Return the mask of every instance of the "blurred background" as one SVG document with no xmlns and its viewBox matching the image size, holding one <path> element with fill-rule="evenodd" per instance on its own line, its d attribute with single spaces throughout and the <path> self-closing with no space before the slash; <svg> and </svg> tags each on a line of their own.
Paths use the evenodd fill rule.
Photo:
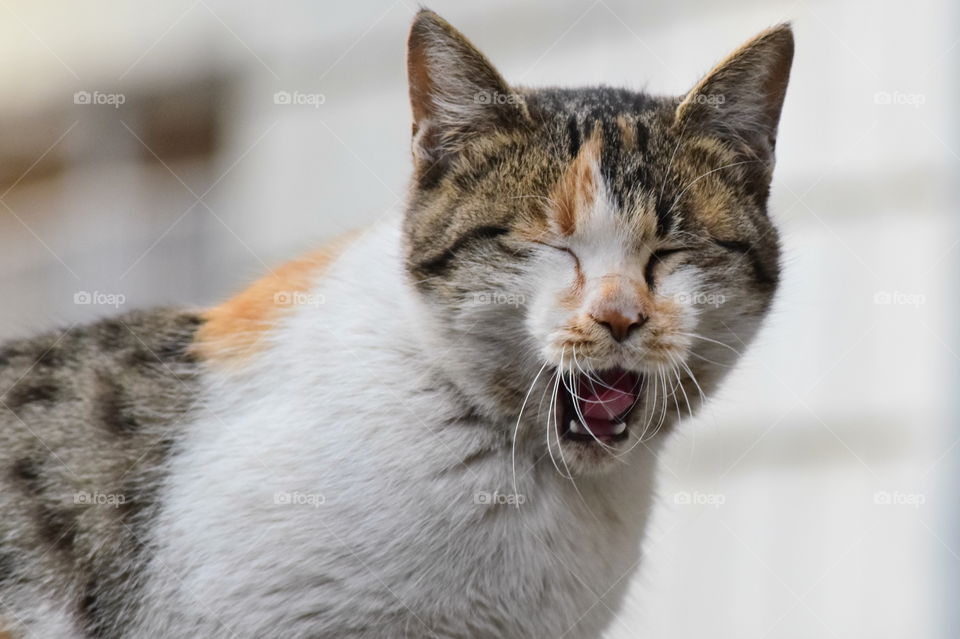
<svg viewBox="0 0 960 639">
<path fill-rule="evenodd" d="M 960 456 L 957 295 L 960 258 L 958 96 L 960 29 L 957 5 L 943 0 L 888 1 L 622 0 L 469 3 L 435 0 L 430 5 L 466 33 L 513 82 L 533 85 L 610 83 L 662 93 L 682 93 L 727 52 L 768 25 L 792 19 L 799 45 L 782 121 L 771 209 L 785 236 L 786 278 L 772 319 L 716 402 L 676 437 L 662 460 L 661 501 L 645 544 L 646 562 L 609 637 L 885 637 L 960 637 L 960 519 L 957 515 Z M 270 266 L 345 230 L 367 224 L 401 203 L 409 173 L 409 117 L 403 59 L 406 30 L 416 6 L 407 0 L 367 0 L 349 3 L 170 0 L 160 3 L 0 1 L 0 293 L 0 339 L 158 303 L 205 305 L 225 297 Z"/>
</svg>

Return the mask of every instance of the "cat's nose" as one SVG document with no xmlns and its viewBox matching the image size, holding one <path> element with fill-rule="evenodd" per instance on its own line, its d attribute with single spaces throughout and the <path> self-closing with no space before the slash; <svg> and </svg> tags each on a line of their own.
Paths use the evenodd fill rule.
<svg viewBox="0 0 960 639">
<path fill-rule="evenodd" d="M 608 310 L 590 316 L 594 321 L 608 330 L 615 341 L 622 342 L 630 336 L 633 331 L 641 327 L 648 320 L 647 316 L 642 313 L 638 313 L 631 317 L 622 313 L 617 310 Z"/>
</svg>

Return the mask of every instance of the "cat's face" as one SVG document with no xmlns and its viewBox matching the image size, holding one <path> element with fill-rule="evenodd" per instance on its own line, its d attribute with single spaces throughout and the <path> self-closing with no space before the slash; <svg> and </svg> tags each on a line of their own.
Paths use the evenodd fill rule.
<svg viewBox="0 0 960 639">
<path fill-rule="evenodd" d="M 504 423 L 514 422 L 518 442 L 552 456 L 566 472 L 595 472 L 665 430 L 680 416 L 694 411 L 749 343 L 776 290 L 779 272 L 778 238 L 765 212 L 776 128 L 792 55 L 792 36 L 786 26 L 765 33 L 728 58 L 681 100 L 662 99 L 617 89 L 541 90 L 511 88 L 463 37 L 433 13 L 421 12 L 412 30 L 409 59 L 414 117 L 415 180 L 406 219 L 408 271 L 431 313 L 438 362 L 475 406 Z"/>
</svg>

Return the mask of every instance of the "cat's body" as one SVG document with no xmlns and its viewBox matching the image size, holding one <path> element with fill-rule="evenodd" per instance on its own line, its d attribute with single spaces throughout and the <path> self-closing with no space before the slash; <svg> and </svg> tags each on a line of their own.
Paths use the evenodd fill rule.
<svg viewBox="0 0 960 639">
<path fill-rule="evenodd" d="M 323 322 L 316 322 L 316 309 L 290 315 L 271 335 L 275 354 L 226 379 L 186 354 L 197 317 L 168 311 L 115 318 L 68 334 L 12 345 L 27 366 L 49 348 L 75 352 L 90 334 L 98 359 L 77 364 L 90 375 L 115 358 L 122 360 L 121 385 L 138 369 L 178 399 L 178 412 L 149 427 L 139 416 L 122 417 L 119 402 L 146 405 L 146 392 L 91 393 L 72 373 L 48 381 L 43 367 L 11 367 L 4 382 L 26 375 L 7 401 L 28 420 L 50 425 L 35 439 L 4 440 L 1 463 L 19 474 L 3 483 L 5 517 L 0 532 L 48 554 L 39 562 L 11 553 L 8 567 L 28 566 L 33 574 L 48 560 L 50 583 L 74 576 L 77 583 L 52 597 L 31 591 L 17 612 L 37 611 L 35 636 L 224 637 L 316 637 L 383 637 L 403 628 L 415 637 L 491 637 L 596 636 L 615 609 L 639 556 L 638 540 L 652 497 L 653 441 L 634 467 L 572 483 L 546 462 L 518 477 L 521 507 L 514 507 L 509 437 L 487 428 L 438 373 L 416 340 L 424 327 L 403 277 L 398 219 L 355 239 L 303 299 L 323 299 Z M 123 495 L 125 504 L 74 504 L 77 495 Z M 356 386 L 377 388 L 377 398 L 358 404 Z M 383 262 L 377 277 L 367 278 L 362 267 L 373 258 Z M 59 634 L 77 618 L 88 624 L 86 633 Z M 56 386 L 56 397 L 41 401 L 37 389 Z M 20 431 L 11 415 L 0 433 Z M 116 456 L 109 468 L 91 476 L 91 469 Z M 71 464 L 83 469 L 83 478 L 71 475 Z"/>
<path fill-rule="evenodd" d="M 736 132 L 763 170 L 709 133 L 697 103 L 676 103 L 607 88 L 577 92 L 520 90 L 510 112 L 479 108 L 482 101 L 451 98 L 451 77 L 473 94 L 508 90 L 486 61 L 436 15 L 423 11 L 414 26 L 410 58 L 417 172 L 408 209 L 401 215 L 273 273 L 236 298 L 210 311 L 138 313 L 11 345 L 1 354 L 0 433 L 0 618 L 14 637 L 353 637 L 596 637 L 610 623 L 638 562 L 643 531 L 653 501 L 655 460 L 667 431 L 714 389 L 762 320 L 777 282 L 778 250 L 765 207 L 775 125 L 740 103 L 753 121 Z M 784 27 L 761 37 L 710 77 L 734 81 L 751 55 L 776 83 L 771 97 L 778 117 L 792 43 Z M 720 303 L 682 302 L 710 291 L 723 297 Z M 677 204 L 684 197 L 712 203 L 710 210 Z"/>
<path fill-rule="evenodd" d="M 216 401 L 216 415 L 201 416 L 186 454 L 176 461 L 169 505 L 175 514 L 157 529 L 167 547 L 156 556 L 162 564 L 204 563 L 205 571 L 169 585 L 185 596 L 177 607 L 158 610 L 164 628 L 186 610 L 213 625 L 199 634 L 211 635 L 219 620 L 207 616 L 206 608 L 223 611 L 251 636 L 264 637 L 283 627 L 285 637 L 315 636 L 318 622 L 334 637 L 383 637 L 392 629 L 408 629 L 411 636 L 500 637 L 560 636 L 586 611 L 576 603 L 604 593 L 637 559 L 637 539 L 649 497 L 649 473 L 625 473 L 578 483 L 598 521 L 589 516 L 570 482 L 542 464 L 519 480 L 523 506 L 478 503 L 484 494 L 513 494 L 508 437 L 488 427 L 447 383 L 418 342 L 423 325 L 405 289 L 396 224 L 389 224 L 358 239 L 329 270 L 316 292 L 333 308 L 325 309 L 334 325 L 351 328 L 335 331 L 303 314 L 291 317 L 277 346 L 298 351 L 262 363 L 263 368 Z M 584 620 L 585 637 L 595 635 L 610 611 L 599 603 Z M 358 276 L 373 257 L 393 266 L 370 278 Z M 356 388 L 376 388 L 375 397 L 358 405 Z M 202 534 L 184 535 L 183 521 L 191 521 Z M 623 588 L 615 588 L 607 601 L 611 608 Z M 296 345 L 305 343 L 317 345 L 311 355 Z M 614 507 L 622 499 L 631 505 L 626 509 Z"/>
</svg>

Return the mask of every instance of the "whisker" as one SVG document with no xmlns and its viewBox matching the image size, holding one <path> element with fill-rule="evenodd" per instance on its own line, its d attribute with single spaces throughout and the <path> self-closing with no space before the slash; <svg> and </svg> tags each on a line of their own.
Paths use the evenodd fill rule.
<svg viewBox="0 0 960 639">
<path fill-rule="evenodd" d="M 675 362 L 678 366 L 682 366 L 691 380 L 696 386 L 700 392 L 701 401 L 705 402 L 704 395 L 700 386 L 689 367 L 683 359 L 678 357 Z M 682 384 L 679 368 L 676 371 L 681 390 L 683 393 L 689 416 L 693 417 L 693 411 L 690 404 L 689 398 Z M 691 429 L 691 441 L 690 454 L 688 458 L 688 467 L 692 463 L 696 448 L 696 429 Z"/>
<path fill-rule="evenodd" d="M 558 422 L 557 407 L 558 401 L 559 385 L 562 375 L 562 370 L 559 366 L 556 370 L 553 396 L 553 403 L 551 409 L 548 409 L 547 430 L 546 434 L 547 444 L 547 449 L 552 463 L 560 476 L 572 479 L 572 475 L 569 474 L 565 475 L 557 463 L 552 450 L 550 441 L 551 427 L 556 433 L 558 447 L 562 457 L 562 448 L 560 444 L 560 434 Z M 562 365 L 564 351 L 562 350 L 560 360 Z M 551 426 L 550 414 L 553 414 L 553 425 Z"/>
<path fill-rule="evenodd" d="M 516 425 L 513 434 L 511 450 L 511 460 L 513 479 L 514 495 L 518 494 L 518 487 L 516 467 L 516 449 L 518 433 L 524 409 L 530 396 L 533 391 L 540 376 L 547 366 L 549 362 L 545 362 L 536 375 L 530 386 L 521 406 L 518 416 Z M 519 503 L 516 505 L 519 507 Z"/>
<path fill-rule="evenodd" d="M 652 439 L 659 433 L 665 421 L 667 415 L 668 397 L 665 373 L 664 373 L 662 365 L 658 364 L 658 369 L 659 373 L 658 377 L 662 385 L 663 393 L 663 401 L 660 415 L 657 426 L 656 426 L 648 439 Z"/>
<path fill-rule="evenodd" d="M 616 449 L 603 443 L 590 429 L 585 418 L 581 411 L 580 402 L 576 400 L 587 401 L 576 394 L 567 383 L 566 379 L 562 377 L 564 385 L 568 392 L 574 400 L 572 403 L 578 418 L 585 429 L 597 443 L 605 449 L 612 451 Z M 571 380 L 571 384 L 574 384 L 573 380 Z"/>
<path fill-rule="evenodd" d="M 673 171 L 675 156 L 683 141 L 683 136 L 686 127 L 686 123 L 685 121 L 677 138 L 677 142 L 668 162 L 668 168 L 664 176 L 659 192 L 657 200 L 662 200 L 666 184 Z"/>
<path fill-rule="evenodd" d="M 649 382 L 642 385 L 642 394 L 639 392 L 635 403 L 641 401 L 641 397 L 644 404 L 644 408 L 643 412 L 644 420 L 644 425 L 642 431 L 633 444 L 615 456 L 618 457 L 624 457 L 639 445 L 643 443 L 643 438 L 650 424 L 650 419 L 646 417 L 649 411 L 651 419 L 653 414 L 650 402 L 647 401 L 651 391 Z M 654 394 L 656 396 L 656 385 L 652 383 Z"/>
<path fill-rule="evenodd" d="M 595 373 L 593 371 L 587 372 L 580 364 L 576 355 L 576 348 L 575 344 L 572 348 L 573 359 L 574 363 L 583 376 L 587 378 L 591 383 L 595 382 L 604 385 L 601 379 L 595 377 Z"/>
<path fill-rule="evenodd" d="M 636 397 L 633 404 L 628 411 L 633 409 L 640 400 L 640 393 L 638 392 L 644 385 L 643 375 L 637 377 L 637 381 L 631 389 L 631 392 L 636 392 Z M 619 390 L 607 384 L 600 379 L 587 375 L 591 382 L 591 388 L 596 394 L 596 387 L 594 386 L 594 382 L 606 389 L 619 392 Z M 587 360 L 585 363 L 589 369 L 589 373 L 596 376 L 596 372 L 589 363 Z M 584 371 L 577 360 L 574 346 L 574 360 L 580 370 Z"/>
<path fill-rule="evenodd" d="M 647 435 L 654 423 L 660 399 L 659 396 L 659 377 L 657 372 L 652 372 L 650 376 L 651 380 L 650 389 L 647 394 L 653 394 L 653 399 L 649 403 L 649 416 L 647 416 L 647 409 L 644 413 L 645 419 L 643 428 L 638 438 L 640 444 L 647 440 Z"/>
<path fill-rule="evenodd" d="M 706 403 L 707 399 L 703 390 L 701 386 L 688 363 L 681 359 L 679 363 L 685 368 L 687 374 L 698 390 L 701 401 L 704 405 Z"/>
<path fill-rule="evenodd" d="M 683 386 L 683 380 L 680 376 L 680 369 L 675 363 L 673 366 L 673 373 L 677 380 L 677 385 L 680 389 L 680 392 L 683 393 L 683 400 L 687 405 L 687 416 L 689 417 L 693 415 L 693 410 L 690 406 L 690 399 L 687 395 L 687 390 Z M 677 421 L 684 419 L 680 415 L 680 399 L 674 396 L 674 402 L 677 406 Z"/>
<path fill-rule="evenodd" d="M 678 385 L 683 395 L 688 412 L 689 417 L 693 417 L 693 410 L 690 403 L 689 398 L 683 386 L 680 366 L 683 362 L 678 358 L 670 357 L 674 365 L 674 373 L 677 379 Z"/>
<path fill-rule="evenodd" d="M 714 365 L 719 366 L 726 368 L 733 368 L 735 364 L 728 364 L 714 361 L 699 354 L 691 350 L 689 354 L 702 360 Z"/>
<path fill-rule="evenodd" d="M 713 169 L 702 174 L 687 184 L 669 207 L 668 211 L 672 212 L 677 203 L 680 199 L 695 183 L 711 174 L 721 170 L 745 164 L 760 162 L 755 159 L 753 160 L 747 160 L 729 164 Z"/>
<path fill-rule="evenodd" d="M 741 353 L 729 345 L 723 342 L 710 338 L 694 333 L 678 332 L 675 334 L 683 336 L 697 338 L 727 348 L 738 356 L 742 356 Z"/>
<path fill-rule="evenodd" d="M 557 429 L 556 434 L 558 446 L 558 450 L 560 454 L 561 461 L 567 471 L 566 477 L 570 479 L 573 488 L 584 507 L 590 514 L 594 520 L 599 522 L 599 520 L 590 508 L 582 493 L 577 485 L 569 466 L 566 461 L 559 431 Z"/>
</svg>

